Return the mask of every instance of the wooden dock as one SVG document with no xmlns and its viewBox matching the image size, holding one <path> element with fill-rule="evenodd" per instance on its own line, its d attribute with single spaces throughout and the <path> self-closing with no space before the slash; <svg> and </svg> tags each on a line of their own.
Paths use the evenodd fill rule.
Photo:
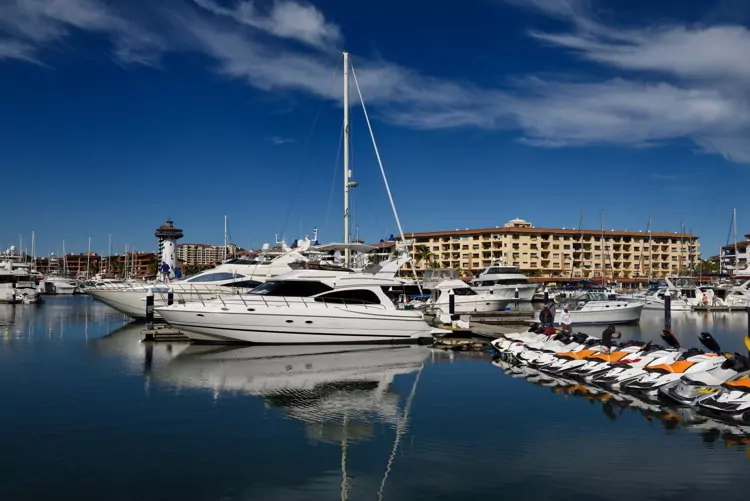
<svg viewBox="0 0 750 501">
<path fill-rule="evenodd" d="M 189 338 L 183 334 L 180 330 L 166 324 L 158 324 L 151 327 L 142 329 L 141 332 L 144 336 L 142 342 L 190 342 Z"/>
<path fill-rule="evenodd" d="M 749 308 L 741 306 L 712 306 L 708 305 L 704 306 L 703 305 L 693 306 L 693 311 L 700 312 L 747 312 Z"/>
</svg>

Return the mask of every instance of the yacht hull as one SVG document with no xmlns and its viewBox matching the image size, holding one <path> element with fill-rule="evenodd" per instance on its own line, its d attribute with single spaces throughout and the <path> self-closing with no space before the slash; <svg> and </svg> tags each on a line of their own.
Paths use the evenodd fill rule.
<svg viewBox="0 0 750 501">
<path fill-rule="evenodd" d="M 487 287 L 481 286 L 473 286 L 472 288 L 479 293 L 487 294 L 496 299 L 509 300 L 515 300 L 515 289 L 518 288 L 518 299 L 522 301 L 532 301 L 539 285 L 530 283 L 529 284 L 507 285 L 496 285 Z"/>
<path fill-rule="evenodd" d="M 692 311 L 692 306 L 686 302 L 677 300 L 678 301 L 672 301 L 670 305 L 670 311 Z M 664 302 L 655 301 L 651 300 L 647 300 L 644 304 L 644 309 L 651 310 L 664 310 Z"/>
<path fill-rule="evenodd" d="M 146 320 L 146 300 L 147 292 L 144 290 L 122 290 L 92 289 L 85 292 L 95 299 L 128 316 L 136 320 Z M 174 292 L 174 302 L 189 302 L 193 301 L 198 302 L 216 298 L 218 293 L 213 293 L 207 290 L 199 291 L 194 289 L 186 291 L 178 291 Z M 167 306 L 167 293 L 157 292 L 154 295 L 154 308 Z M 154 319 L 158 321 L 162 319 L 158 311 L 154 309 Z"/>
<path fill-rule="evenodd" d="M 632 304 L 632 305 L 615 308 L 586 311 L 570 311 L 571 318 L 573 325 L 584 324 L 620 324 L 635 323 L 639 322 L 643 308 L 643 304 Z M 555 322 L 559 324 L 561 319 L 562 311 L 558 309 L 556 315 Z"/>
<path fill-rule="evenodd" d="M 251 312 L 246 308 L 225 308 L 219 311 L 212 311 L 179 305 L 157 309 L 163 319 L 184 332 L 186 336 L 195 341 L 212 342 L 228 342 L 258 344 L 317 344 L 417 342 L 421 339 L 430 338 L 432 329 L 422 318 L 422 314 L 415 310 L 394 312 L 371 307 L 295 307 L 283 308 L 254 305 Z"/>
</svg>

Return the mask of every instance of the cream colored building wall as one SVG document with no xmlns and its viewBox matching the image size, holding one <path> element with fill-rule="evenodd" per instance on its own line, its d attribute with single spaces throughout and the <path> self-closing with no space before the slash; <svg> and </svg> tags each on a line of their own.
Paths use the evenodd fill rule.
<svg viewBox="0 0 750 501">
<path fill-rule="evenodd" d="M 189 244 L 179 244 L 177 247 L 177 254 L 178 258 L 188 264 L 199 265 L 209 265 L 221 261 L 224 257 L 224 246 L 212 246 Z M 236 251 L 237 247 L 232 244 L 227 245 L 227 256 L 231 256 L 232 253 Z"/>
<path fill-rule="evenodd" d="M 653 237 L 649 246 L 648 233 L 641 236 L 605 235 L 603 240 L 598 235 L 587 235 L 555 234 L 551 228 L 549 232 L 528 234 L 508 232 L 506 227 L 494 233 L 490 232 L 455 235 L 448 233 L 436 236 L 421 237 L 417 234 L 407 240 L 416 255 L 418 246 L 424 245 L 433 253 L 433 261 L 446 268 L 458 268 L 475 274 L 504 257 L 506 264 L 516 265 L 526 272 L 538 272 L 541 276 L 552 277 L 596 278 L 604 275 L 608 277 L 631 278 L 652 276 L 659 277 L 688 271 L 692 265 L 697 265 L 700 255 L 698 238 L 680 240 L 679 236 L 671 237 Z M 416 262 L 416 270 L 425 270 L 426 262 Z"/>
</svg>

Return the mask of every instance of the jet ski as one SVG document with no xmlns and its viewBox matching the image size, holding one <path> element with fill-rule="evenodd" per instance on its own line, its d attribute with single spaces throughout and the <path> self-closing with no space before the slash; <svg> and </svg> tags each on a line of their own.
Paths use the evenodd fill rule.
<svg viewBox="0 0 750 501">
<path fill-rule="evenodd" d="M 525 349 L 515 354 L 516 359 L 520 364 L 533 365 L 536 369 L 546 364 L 542 363 L 535 363 L 540 357 L 546 358 L 560 352 L 566 352 L 581 349 L 590 336 L 582 333 L 577 334 L 561 333 L 555 336 L 551 339 L 543 342 L 531 343 L 527 344 Z"/>
<path fill-rule="evenodd" d="M 680 343 L 670 331 L 665 330 L 661 335 L 662 339 L 670 348 L 663 348 L 659 345 L 653 346 L 651 351 L 632 356 L 626 360 L 622 360 L 609 370 L 594 376 L 590 379 L 593 383 L 607 386 L 617 390 L 622 385 L 646 374 L 645 368 L 652 365 L 669 364 L 675 362 L 683 353 L 680 348 Z"/>
<path fill-rule="evenodd" d="M 584 333 L 576 333 L 574 334 L 567 334 L 565 339 L 566 343 L 563 347 L 554 350 L 550 349 L 540 350 L 536 350 L 539 352 L 534 356 L 526 356 L 527 363 L 536 368 L 541 368 L 558 359 L 555 356 L 559 353 L 573 352 L 578 351 L 599 343 L 599 340 Z"/>
<path fill-rule="evenodd" d="M 717 391 L 703 399 L 698 401 L 699 410 L 724 417 L 731 417 L 750 424 L 750 373 L 744 373 L 727 382 L 723 383 Z"/>
<path fill-rule="evenodd" d="M 530 331 L 526 332 L 522 332 L 505 334 L 504 336 L 491 341 L 491 345 L 496 352 L 500 354 L 504 354 L 530 343 L 534 343 L 549 338 L 550 336 L 542 333 L 538 333 L 534 331 Z"/>
<path fill-rule="evenodd" d="M 608 353 L 598 353 L 590 356 L 578 362 L 575 366 L 568 370 L 567 374 L 571 377 L 583 379 L 590 379 L 594 376 L 608 371 L 621 363 L 625 364 L 642 356 L 652 350 L 651 343 L 644 343 L 640 341 L 632 341 L 627 343 L 623 343 L 619 348 Z"/>
<path fill-rule="evenodd" d="M 674 362 L 667 364 L 651 364 L 644 368 L 645 374 L 622 385 L 625 390 L 656 394 L 660 387 L 678 380 L 685 376 L 713 370 L 720 367 L 727 359 L 718 353 L 706 353 L 702 350 L 694 348 L 685 352 Z M 719 346 L 710 334 L 703 332 L 699 337 L 700 342 L 708 349 L 719 351 Z"/>
<path fill-rule="evenodd" d="M 721 390 L 721 385 L 726 382 L 732 381 L 745 374 L 750 372 L 750 359 L 738 353 L 732 354 L 724 354 L 725 360 L 720 366 L 704 372 L 689 374 L 685 375 L 677 381 L 663 386 L 659 389 L 660 395 L 683 405 L 694 405 L 699 401 Z M 707 332 L 701 335 L 711 337 L 707 341 L 711 350 L 717 353 L 721 352 L 720 346 Z"/>
<path fill-rule="evenodd" d="M 600 340 L 592 339 L 585 343 L 583 348 L 566 352 L 562 352 L 554 354 L 549 363 L 540 367 L 543 371 L 555 374 L 561 374 L 566 373 L 569 369 L 578 365 L 578 361 L 582 361 L 587 357 L 600 353 L 602 348 Z M 570 365 L 575 361 L 576 365 Z"/>
</svg>

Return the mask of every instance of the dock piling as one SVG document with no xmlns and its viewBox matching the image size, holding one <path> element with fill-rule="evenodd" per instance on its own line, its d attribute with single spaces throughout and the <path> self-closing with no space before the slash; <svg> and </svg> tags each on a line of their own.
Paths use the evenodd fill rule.
<svg viewBox="0 0 750 501">
<path fill-rule="evenodd" d="M 154 297 L 153 290 L 149 289 L 146 296 L 146 325 L 148 329 L 152 329 L 154 321 Z"/>
<path fill-rule="evenodd" d="M 664 295 L 664 329 L 671 331 L 671 295 Z"/>
</svg>

